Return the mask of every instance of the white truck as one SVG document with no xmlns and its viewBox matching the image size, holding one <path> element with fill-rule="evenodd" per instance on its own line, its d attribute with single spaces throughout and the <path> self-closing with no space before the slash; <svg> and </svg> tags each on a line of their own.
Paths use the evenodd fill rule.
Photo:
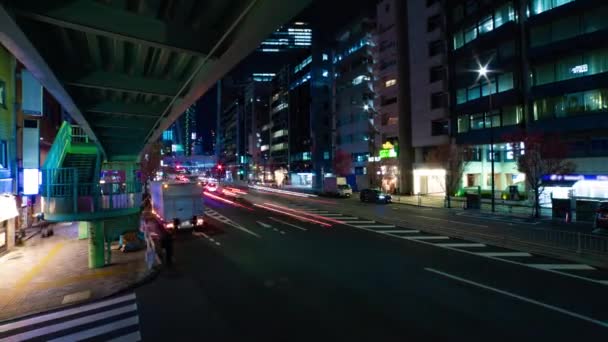
<svg viewBox="0 0 608 342">
<path fill-rule="evenodd" d="M 204 212 L 203 187 L 201 183 L 193 182 L 186 182 L 165 181 L 161 182 L 150 182 L 150 188 L 153 213 L 162 225 L 167 229 L 188 229 L 200 227 L 204 226 Z"/>
<path fill-rule="evenodd" d="M 347 184 L 345 177 L 325 177 L 323 183 L 323 193 L 330 195 L 342 197 L 348 197 L 352 196 L 352 189 L 349 184 Z"/>
</svg>

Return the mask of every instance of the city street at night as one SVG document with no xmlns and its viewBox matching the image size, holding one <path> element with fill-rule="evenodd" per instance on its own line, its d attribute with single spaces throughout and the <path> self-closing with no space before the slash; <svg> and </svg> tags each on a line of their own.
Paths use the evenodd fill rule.
<svg viewBox="0 0 608 342">
<path fill-rule="evenodd" d="M 608 1 L 565 0 L 0 0 L 0 342 L 145 341 L 381 342 L 400 341 L 608 341 L 608 37 Z"/>
<path fill-rule="evenodd" d="M 176 333 L 208 340 L 237 340 L 241 339 L 306 341 L 311 340 L 395 341 L 440 339 L 449 340 L 465 336 L 470 340 L 527 340 L 535 337 L 552 340 L 590 340 L 606 336 L 608 310 L 598 304 L 605 295 L 606 285 L 438 247 L 434 243 L 455 243 L 460 240 L 428 239 L 425 244 L 399 238 L 433 236 L 410 229 L 379 224 L 361 217 L 354 221 L 328 212 L 340 212 L 334 201 L 327 201 L 327 210 L 295 211 L 279 209 L 288 215 L 253 206 L 240 207 L 220 200 L 207 198 L 206 204 L 217 232 L 184 237 L 176 245 L 176 264 L 174 269 L 162 274 L 156 281 L 137 290 L 142 338 L 172 337 Z M 281 197 L 247 195 L 257 201 L 281 203 Z M 363 230 L 335 222 L 341 220 L 367 228 Z M 395 237 L 373 232 L 395 230 Z M 471 247 L 469 251 L 493 250 L 489 247 Z M 537 257 L 536 262 L 558 262 L 547 258 Z"/>
</svg>

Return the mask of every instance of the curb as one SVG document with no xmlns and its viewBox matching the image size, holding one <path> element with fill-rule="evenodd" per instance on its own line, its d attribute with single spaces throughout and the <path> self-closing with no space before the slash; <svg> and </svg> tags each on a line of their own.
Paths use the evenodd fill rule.
<svg viewBox="0 0 608 342">
<path fill-rule="evenodd" d="M 3 320 L 0 320 L 0 325 L 6 324 L 35 316 L 41 314 L 56 312 L 62 310 L 87 304 L 107 299 L 122 293 L 131 291 L 152 281 L 157 277 L 160 272 L 162 266 L 157 266 L 148 271 L 147 271 L 143 278 L 112 293 L 101 297 L 92 298 L 75 303 L 71 303 L 67 305 L 60 305 L 43 310 L 35 311 L 29 313 Z"/>
</svg>

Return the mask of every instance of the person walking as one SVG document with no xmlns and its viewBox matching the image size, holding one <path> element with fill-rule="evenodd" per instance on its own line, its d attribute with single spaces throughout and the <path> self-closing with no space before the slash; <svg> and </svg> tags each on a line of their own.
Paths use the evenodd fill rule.
<svg viewBox="0 0 608 342">
<path fill-rule="evenodd" d="M 172 231 L 168 230 L 163 231 L 162 242 L 162 247 L 164 250 L 165 258 L 165 262 L 167 266 L 171 267 L 173 263 L 173 235 Z"/>
</svg>

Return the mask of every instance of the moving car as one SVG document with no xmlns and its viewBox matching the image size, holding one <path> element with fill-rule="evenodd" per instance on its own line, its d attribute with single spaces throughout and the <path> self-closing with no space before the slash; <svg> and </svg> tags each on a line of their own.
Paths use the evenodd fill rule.
<svg viewBox="0 0 608 342">
<path fill-rule="evenodd" d="M 593 232 L 595 233 L 608 235 L 608 201 L 604 201 L 606 202 L 601 202 L 597 210 L 596 209 L 596 214 L 594 222 L 594 226 L 595 230 Z"/>
<path fill-rule="evenodd" d="M 360 198 L 361 202 L 365 202 L 386 203 L 390 203 L 391 201 L 391 196 L 377 189 L 365 189 L 360 192 Z"/>
</svg>

